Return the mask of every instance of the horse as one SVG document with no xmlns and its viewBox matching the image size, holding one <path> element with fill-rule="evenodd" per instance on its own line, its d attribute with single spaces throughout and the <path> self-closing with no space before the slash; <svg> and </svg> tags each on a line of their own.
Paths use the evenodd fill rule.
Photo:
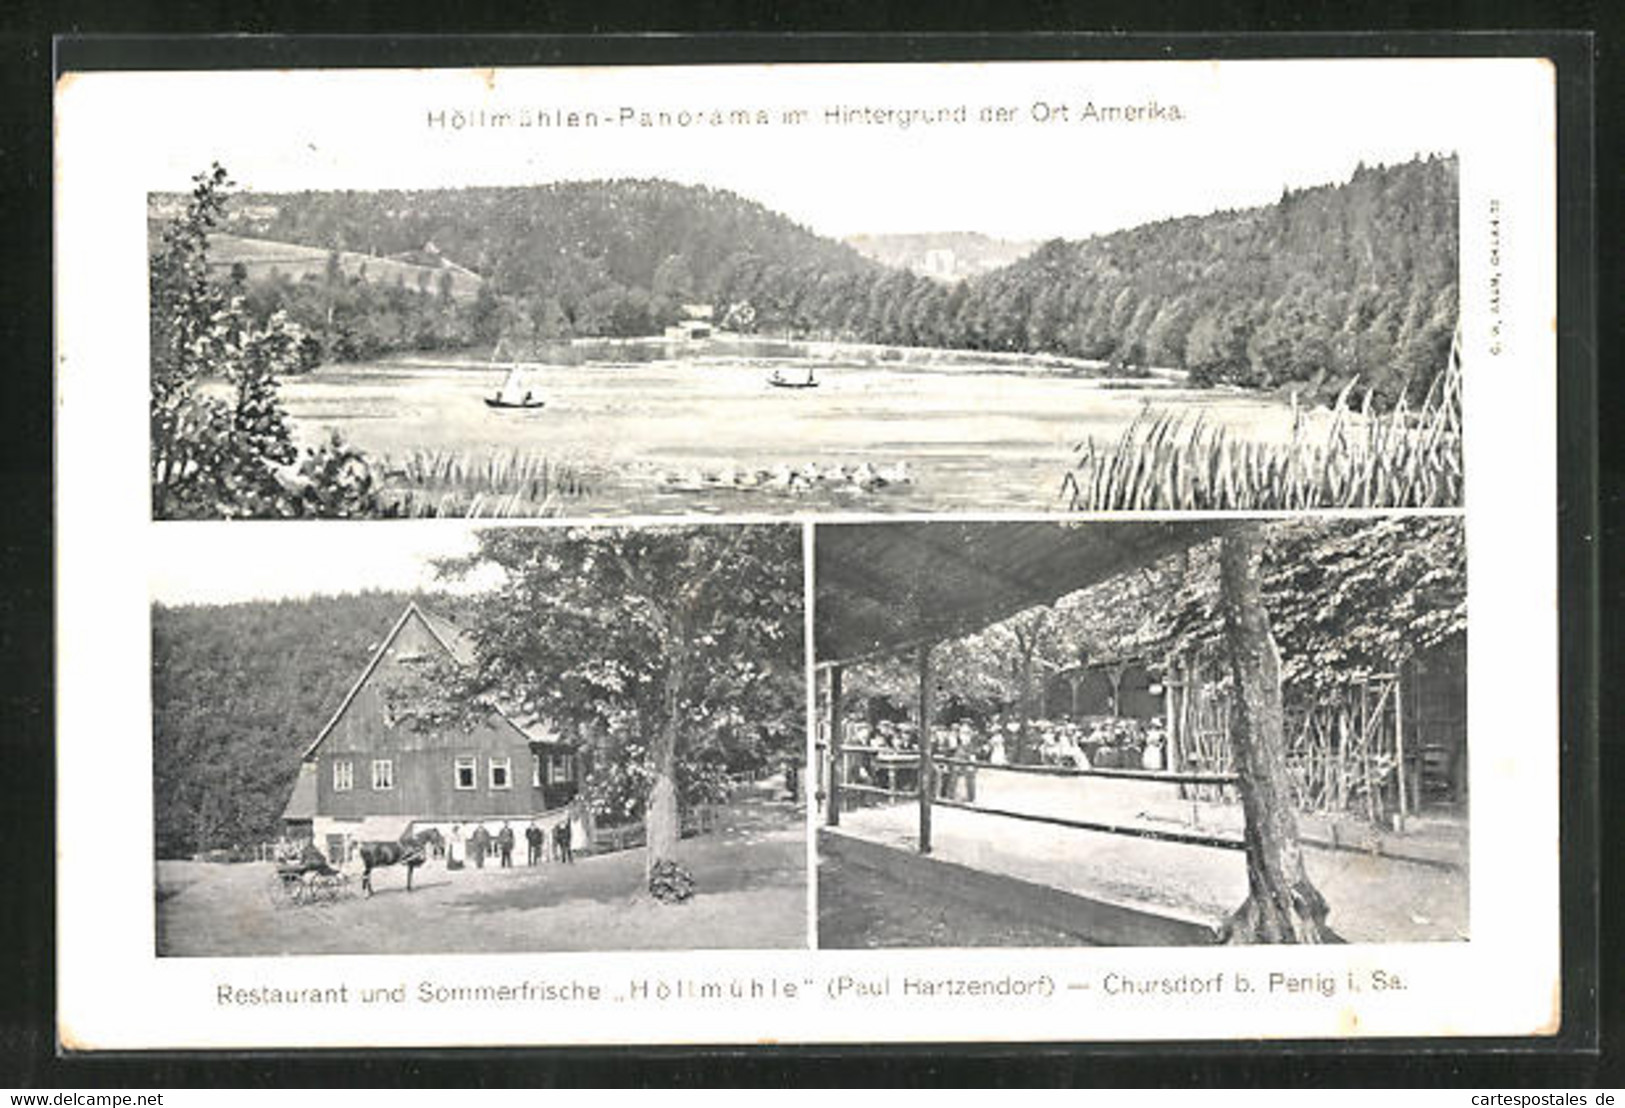
<svg viewBox="0 0 1625 1108">
<path fill-rule="evenodd" d="M 439 834 L 431 830 L 417 836 L 403 835 L 401 840 L 393 842 L 364 842 L 359 845 L 359 855 L 363 865 L 362 890 L 369 898 L 373 893 L 371 874 L 373 869 L 399 864 L 406 866 L 407 878 L 406 890 L 410 893 L 412 889 L 412 880 L 415 869 L 427 860 L 424 844 L 431 841 L 429 836 Z"/>
<path fill-rule="evenodd" d="M 430 857 L 437 859 L 445 857 L 446 848 L 446 840 L 438 829 L 432 827 L 418 833 L 416 840 L 418 845 L 427 848 Z"/>
</svg>

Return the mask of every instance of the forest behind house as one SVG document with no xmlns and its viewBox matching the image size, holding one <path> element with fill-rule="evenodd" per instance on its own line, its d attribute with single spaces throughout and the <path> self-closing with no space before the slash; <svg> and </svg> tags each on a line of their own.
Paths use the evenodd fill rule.
<svg viewBox="0 0 1625 1108">
<path fill-rule="evenodd" d="M 337 596 L 217 605 L 153 606 L 153 786 L 157 857 L 168 858 L 275 838 L 303 753 L 325 725 L 412 597 L 400 592 L 370 591 Z M 442 598 L 427 601 L 438 612 L 448 607 Z"/>
</svg>

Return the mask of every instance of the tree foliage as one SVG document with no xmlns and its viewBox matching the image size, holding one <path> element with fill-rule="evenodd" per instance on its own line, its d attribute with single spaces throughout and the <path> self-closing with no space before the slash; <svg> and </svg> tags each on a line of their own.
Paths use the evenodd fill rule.
<svg viewBox="0 0 1625 1108">
<path fill-rule="evenodd" d="M 1262 594 L 1282 660 L 1281 675 L 1287 686 L 1312 693 L 1388 671 L 1466 631 L 1466 568 L 1464 528 L 1458 518 L 1409 516 L 1375 520 L 1282 520 L 1263 525 Z M 1044 610 L 1048 615 L 1033 654 L 1038 672 L 1132 660 L 1158 665 L 1165 657 L 1221 657 L 1224 634 L 1216 541 L 1211 541 L 1063 597 Z M 961 639 L 941 644 L 932 653 L 940 706 L 956 701 L 981 715 L 1016 705 L 1021 690 L 1020 643 L 1014 625 L 1032 619 L 1029 611 Z M 913 668 L 904 659 L 864 665 L 851 686 L 905 705 L 914 697 Z"/>
<path fill-rule="evenodd" d="M 1282 652 L 1282 678 L 1289 686 L 1306 689 L 1325 688 L 1395 669 L 1409 659 L 1467 631 L 1465 530 L 1457 517 L 1403 517 L 1367 521 L 1280 521 L 1264 527 L 1263 590 L 1273 632 Z M 1184 575 L 1162 622 L 1165 651 L 1192 656 L 1213 649 L 1223 636 L 1212 544 L 1191 552 L 1192 571 Z"/>
<path fill-rule="evenodd" d="M 219 164 L 194 179 L 195 188 L 183 216 L 166 229 L 150 267 L 150 407 L 152 511 L 157 519 L 372 514 L 377 506 L 369 469 L 337 439 L 300 459 L 277 393 L 277 376 L 296 370 L 304 335 L 279 312 L 256 322 L 236 284 L 221 285 L 209 276 L 208 233 L 222 220 L 230 180 Z"/>
<path fill-rule="evenodd" d="M 590 755 L 589 796 L 609 818 L 643 817 L 649 822 L 650 865 L 669 859 L 680 805 L 715 798 L 722 775 L 801 755 L 803 704 L 800 535 L 793 526 L 765 526 L 615 529 L 492 529 L 481 532 L 478 552 L 447 567 L 454 574 L 489 564 L 500 568 L 505 582 L 477 605 L 471 633 L 478 659 L 467 686 L 453 695 L 465 706 L 478 706 L 482 698 L 504 698 L 518 710 L 550 721 Z"/>
</svg>

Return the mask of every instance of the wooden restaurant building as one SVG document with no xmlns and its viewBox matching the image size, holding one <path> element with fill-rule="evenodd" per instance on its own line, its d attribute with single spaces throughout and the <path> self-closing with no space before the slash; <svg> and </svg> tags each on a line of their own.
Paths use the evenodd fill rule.
<svg viewBox="0 0 1625 1108">
<path fill-rule="evenodd" d="M 304 753 L 296 782 L 282 818 L 286 838 L 317 843 L 335 862 L 344 858 L 352 841 L 394 840 L 405 833 L 435 829 L 446 835 L 457 824 L 466 835 L 482 822 L 493 835 L 508 821 L 523 841 L 523 828 L 533 819 L 546 828 L 568 817 L 568 806 L 576 795 L 579 769 L 573 747 L 559 742 L 538 722 L 519 723 L 511 713 L 495 708 L 472 722 L 427 722 L 402 710 L 406 702 L 449 663 L 460 667 L 474 663 L 472 644 L 453 624 L 409 603 L 331 718 Z"/>
</svg>

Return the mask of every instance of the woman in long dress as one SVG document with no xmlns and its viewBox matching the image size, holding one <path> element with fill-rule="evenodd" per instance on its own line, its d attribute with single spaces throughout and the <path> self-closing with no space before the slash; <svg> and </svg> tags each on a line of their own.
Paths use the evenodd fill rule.
<svg viewBox="0 0 1625 1108">
<path fill-rule="evenodd" d="M 465 860 L 466 844 L 464 834 L 460 824 L 456 824 L 452 827 L 447 845 L 446 857 L 448 870 L 458 870 L 464 868 Z"/>
<path fill-rule="evenodd" d="M 586 804 L 582 799 L 578 798 L 570 804 L 569 819 L 571 850 L 573 854 L 586 852 L 590 844 L 591 832 L 589 826 L 589 812 Z"/>
</svg>

